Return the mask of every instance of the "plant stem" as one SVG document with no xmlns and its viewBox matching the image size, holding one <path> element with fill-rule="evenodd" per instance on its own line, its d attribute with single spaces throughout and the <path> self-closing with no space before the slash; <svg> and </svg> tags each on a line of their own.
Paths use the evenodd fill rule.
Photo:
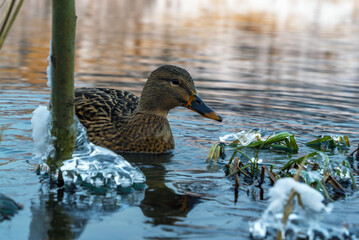
<svg viewBox="0 0 359 240">
<path fill-rule="evenodd" d="M 72 157 L 76 138 L 76 126 L 74 118 L 75 114 L 74 107 L 74 63 L 75 41 L 76 18 L 75 11 L 75 0 L 53 0 L 52 28 L 52 53 L 50 62 L 51 66 L 52 84 L 51 95 L 52 135 L 57 139 L 54 141 L 55 153 L 55 157 L 50 159 L 48 162 L 51 172 L 53 172 L 62 165 L 63 161 Z"/>
</svg>

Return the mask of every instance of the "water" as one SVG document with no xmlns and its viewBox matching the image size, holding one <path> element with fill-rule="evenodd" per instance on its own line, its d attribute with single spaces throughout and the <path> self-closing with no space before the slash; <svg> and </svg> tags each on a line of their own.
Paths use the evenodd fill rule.
<svg viewBox="0 0 359 240">
<path fill-rule="evenodd" d="M 204 239 L 248 239 L 248 222 L 259 218 L 268 205 L 267 192 L 263 201 L 248 196 L 245 187 L 240 188 L 236 204 L 232 180 L 225 178 L 221 164 L 207 166 L 205 162 L 210 146 L 226 134 L 257 128 L 273 131 L 290 131 L 295 133 L 300 147 L 307 141 L 323 134 L 348 135 L 353 145 L 359 144 L 359 82 L 359 21 L 357 1 L 237 1 L 193 1 L 189 2 L 157 0 L 149 1 L 77 1 L 76 87 L 108 87 L 127 90 L 139 95 L 149 73 L 160 65 L 169 64 L 184 66 L 195 79 L 197 89 L 202 98 L 225 119 L 221 124 L 181 108 L 171 112 L 169 117 L 177 148 L 170 154 L 158 156 L 124 155 L 126 159 L 139 167 L 146 176 L 148 189 L 120 195 L 94 195 L 86 191 L 76 192 L 49 191 L 34 172 L 38 163 L 32 159 L 33 143 L 31 136 L 31 113 L 41 104 L 47 105 L 49 98 L 49 90 L 46 83 L 46 71 L 51 31 L 51 5 L 49 1 L 28 0 L 25 4 L 0 54 L 0 126 L 5 128 L 0 148 L 0 192 L 23 204 L 24 208 L 9 221 L 0 222 L 0 233 L 8 239 L 42 239 L 47 237 L 90 239 L 139 239 L 143 238 Z M 355 193 L 335 202 L 333 212 L 326 221 L 338 225 L 350 225 L 352 229 L 359 229 L 359 194 Z M 274 162 L 281 163 L 285 156 L 276 155 Z"/>
</svg>

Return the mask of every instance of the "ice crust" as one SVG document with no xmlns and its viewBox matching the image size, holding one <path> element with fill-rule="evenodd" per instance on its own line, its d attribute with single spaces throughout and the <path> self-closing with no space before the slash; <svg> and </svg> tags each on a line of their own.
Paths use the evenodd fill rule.
<svg viewBox="0 0 359 240">
<path fill-rule="evenodd" d="M 283 212 L 283 208 L 285 204 L 291 189 L 293 189 L 300 194 L 301 200 L 304 206 L 304 210 L 308 211 L 319 212 L 325 210 L 331 210 L 323 204 L 324 196 L 318 191 L 312 188 L 306 184 L 295 181 L 293 178 L 283 178 L 278 180 L 274 186 L 269 190 L 269 194 L 271 202 L 264 214 L 268 214 L 269 212 L 278 213 Z"/>
<path fill-rule="evenodd" d="M 146 179 L 142 172 L 137 168 L 134 167 L 122 157 L 111 151 L 102 147 L 95 145 L 89 141 L 86 131 L 76 118 L 77 130 L 77 136 L 75 150 L 72 158 L 63 162 L 63 166 L 60 168 L 63 174 L 65 185 L 70 186 L 82 185 L 92 189 L 120 189 L 127 188 L 145 183 Z M 35 143 L 34 156 L 40 160 L 40 174 L 46 174 L 49 168 L 46 163 L 47 157 L 53 153 L 52 138 L 50 134 L 51 124 L 51 117 L 50 113 L 45 106 L 40 106 L 33 112 L 32 123 L 33 131 L 32 135 Z"/>
<path fill-rule="evenodd" d="M 50 50 L 48 58 L 49 64 L 46 71 L 47 73 L 47 80 L 48 78 L 47 84 L 49 88 L 52 88 L 52 66 L 51 57 L 53 54 L 53 50 L 52 39 L 50 42 Z"/>
<path fill-rule="evenodd" d="M 326 205 L 323 203 L 324 199 L 323 195 L 319 192 L 306 184 L 295 181 L 293 178 L 283 178 L 278 180 L 274 186 L 269 190 L 270 202 L 267 208 L 259 220 L 250 223 L 249 230 L 253 239 L 265 239 L 270 231 L 277 230 L 284 232 L 289 229 L 295 235 L 304 233 L 310 239 L 315 239 L 315 234 L 319 233 L 327 239 L 337 236 L 349 236 L 348 230 L 339 226 L 328 226 L 322 223 L 321 219 L 332 211 L 333 205 L 331 204 Z M 290 215 L 286 226 L 284 227 L 282 223 L 283 211 L 289 195 L 289 194 L 293 188 L 299 194 L 303 207 L 302 207 L 295 203 L 294 206 L 293 211 Z"/>
<path fill-rule="evenodd" d="M 246 146 L 256 139 L 260 139 L 262 135 L 260 131 L 258 130 L 252 130 L 248 131 L 243 131 L 236 133 L 228 134 L 224 136 L 218 138 L 221 140 L 219 141 L 223 143 L 228 140 L 238 140 L 240 145 Z"/>
<path fill-rule="evenodd" d="M 32 137 L 34 141 L 35 146 L 34 149 L 34 154 L 35 156 L 40 158 L 44 155 L 53 152 L 54 149 L 52 144 L 51 143 L 54 138 L 52 137 L 50 133 L 51 117 L 50 111 L 48 110 L 46 106 L 39 106 L 33 113 L 32 120 L 31 118 L 32 130 Z"/>
</svg>

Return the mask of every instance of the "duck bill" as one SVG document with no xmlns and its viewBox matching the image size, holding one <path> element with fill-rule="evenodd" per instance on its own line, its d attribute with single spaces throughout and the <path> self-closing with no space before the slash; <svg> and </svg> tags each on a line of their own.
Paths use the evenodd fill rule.
<svg viewBox="0 0 359 240">
<path fill-rule="evenodd" d="M 188 102 L 185 103 L 187 104 L 184 104 L 185 107 L 194 111 L 207 118 L 213 119 L 218 121 L 220 122 L 222 121 L 222 117 L 218 114 L 206 104 L 203 101 L 198 95 L 193 92 Z"/>
</svg>

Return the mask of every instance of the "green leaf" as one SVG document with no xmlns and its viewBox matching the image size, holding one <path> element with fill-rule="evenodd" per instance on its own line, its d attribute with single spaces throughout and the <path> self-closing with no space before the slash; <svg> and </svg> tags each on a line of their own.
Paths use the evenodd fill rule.
<svg viewBox="0 0 359 240">
<path fill-rule="evenodd" d="M 332 137 L 330 136 L 323 136 L 313 141 L 312 141 L 305 144 L 309 146 L 314 145 L 319 145 L 325 142 L 334 141 Z"/>
<path fill-rule="evenodd" d="M 342 136 L 339 136 L 337 142 L 332 136 L 326 135 L 324 136 L 322 136 L 315 140 L 310 142 L 306 143 L 306 145 L 319 150 L 328 149 L 326 148 L 333 149 L 338 147 L 342 147 L 347 148 L 350 146 L 349 139 L 346 135 Z"/>
<path fill-rule="evenodd" d="M 320 153 L 318 152 L 314 152 L 310 153 L 306 155 L 296 159 L 293 159 L 287 162 L 284 167 L 282 167 L 281 171 L 284 171 L 290 168 L 293 164 L 297 163 L 299 164 L 304 160 L 318 155 Z"/>
<path fill-rule="evenodd" d="M 271 144 L 270 147 L 270 149 L 275 150 L 279 150 L 287 152 L 292 152 L 292 149 L 286 146 L 279 144 Z"/>
<path fill-rule="evenodd" d="M 239 140 L 237 140 L 239 139 L 235 140 L 231 143 L 229 145 L 230 147 L 234 147 L 238 146 Z"/>
<path fill-rule="evenodd" d="M 290 139 L 289 142 L 290 146 L 288 146 L 292 149 L 293 153 L 298 153 L 299 148 L 297 144 L 295 139 L 295 135 L 293 135 L 295 134 L 291 135 L 289 139 Z"/>
<path fill-rule="evenodd" d="M 288 132 L 281 132 L 279 133 L 278 133 L 273 136 L 265 141 L 264 145 L 266 145 L 282 141 L 288 137 L 289 137 L 292 135 Z"/>
<path fill-rule="evenodd" d="M 349 139 L 347 135 L 345 135 L 341 137 L 344 141 L 345 145 L 348 147 L 350 147 L 350 144 Z"/>
</svg>

